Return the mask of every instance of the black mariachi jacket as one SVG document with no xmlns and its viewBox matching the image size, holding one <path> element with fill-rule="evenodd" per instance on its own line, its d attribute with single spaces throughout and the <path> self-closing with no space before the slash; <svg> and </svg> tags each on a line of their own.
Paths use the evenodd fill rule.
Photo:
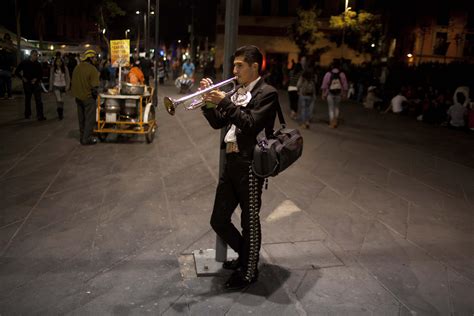
<svg viewBox="0 0 474 316">
<path fill-rule="evenodd" d="M 228 95 L 214 108 L 209 109 L 202 106 L 203 113 L 210 125 L 215 129 L 220 129 L 227 126 L 226 132 L 229 130 L 232 124 L 236 126 L 236 135 L 239 151 L 242 156 L 252 159 L 253 151 L 257 141 L 256 140 L 257 135 L 265 128 L 268 137 L 273 132 L 273 128 L 276 115 L 279 105 L 278 94 L 275 88 L 265 83 L 261 78 L 256 84 L 251 92 L 252 98 L 246 107 L 237 106 L 232 103 Z M 220 148 L 225 148 L 225 143 L 223 140 Z"/>
</svg>

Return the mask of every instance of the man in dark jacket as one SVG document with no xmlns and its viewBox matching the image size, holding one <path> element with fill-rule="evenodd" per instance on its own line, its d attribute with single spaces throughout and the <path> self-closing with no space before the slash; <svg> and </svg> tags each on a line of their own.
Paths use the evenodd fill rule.
<svg viewBox="0 0 474 316">
<path fill-rule="evenodd" d="M 16 49 L 14 46 L 8 33 L 4 33 L 4 38 L 2 42 L 0 42 L 0 97 L 2 98 L 7 94 L 6 99 L 13 99 L 12 92 L 12 73 L 16 64 Z"/>
<path fill-rule="evenodd" d="M 42 90 L 41 85 L 41 81 L 43 72 L 42 67 L 38 60 L 38 53 L 36 50 L 32 50 L 29 59 L 22 61 L 15 71 L 15 75 L 19 76 L 23 82 L 24 89 L 25 95 L 25 110 L 24 115 L 27 120 L 31 117 L 31 99 L 32 95 L 34 95 L 36 107 L 36 111 L 37 119 L 40 121 L 47 120 L 43 113 L 43 105 L 41 95 Z"/>
<path fill-rule="evenodd" d="M 256 46 L 245 46 L 238 49 L 235 54 L 233 72 L 241 86 L 231 97 L 227 96 L 224 92 L 217 90 L 209 92 L 204 98 L 206 105 L 203 109 L 203 113 L 211 126 L 216 129 L 226 127 L 226 134 L 222 145 L 226 150 L 226 160 L 224 170 L 217 187 L 213 211 L 211 219 L 211 225 L 218 235 L 239 255 L 239 259 L 224 262 L 223 268 L 236 270 L 225 284 L 225 288 L 231 290 L 243 288 L 258 280 L 258 270 L 259 252 L 261 244 L 261 229 L 259 217 L 262 189 L 264 179 L 258 177 L 253 173 L 251 165 L 257 135 L 264 129 L 268 134 L 272 132 L 277 110 L 279 103 L 277 91 L 260 77 L 263 55 Z M 231 222 L 231 217 L 238 204 L 242 210 L 241 217 L 242 234 Z M 212 85 L 212 81 L 206 78 L 201 81 L 201 89 Z"/>
<path fill-rule="evenodd" d="M 80 143 L 83 145 L 93 145 L 97 143 L 97 139 L 93 135 L 93 131 L 96 120 L 96 100 L 98 92 L 99 82 L 99 73 L 95 65 L 97 62 L 97 53 L 93 50 L 88 49 L 81 56 L 81 63 L 75 67 L 72 76 L 72 93 L 75 99 L 77 105 L 80 136 Z"/>
</svg>

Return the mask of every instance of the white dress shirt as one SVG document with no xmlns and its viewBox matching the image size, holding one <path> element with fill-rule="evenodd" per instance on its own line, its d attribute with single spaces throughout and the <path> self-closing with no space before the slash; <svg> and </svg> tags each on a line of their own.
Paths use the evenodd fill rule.
<svg viewBox="0 0 474 316">
<path fill-rule="evenodd" d="M 256 84 L 261 78 L 262 77 L 258 77 L 258 78 L 250 83 L 246 86 L 245 87 L 243 86 L 238 89 L 236 93 L 241 94 L 245 94 L 252 91 Z M 235 133 L 236 129 L 236 126 L 232 124 L 231 127 L 225 136 L 224 141 L 225 143 L 236 142 L 236 137 Z M 250 99 L 248 99 L 246 103 L 242 104 L 241 105 L 241 106 L 246 107 L 250 101 Z"/>
</svg>

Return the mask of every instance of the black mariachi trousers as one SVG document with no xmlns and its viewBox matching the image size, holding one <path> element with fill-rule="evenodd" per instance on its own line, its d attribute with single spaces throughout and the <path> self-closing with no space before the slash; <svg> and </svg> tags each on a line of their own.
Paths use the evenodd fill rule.
<svg viewBox="0 0 474 316">
<path fill-rule="evenodd" d="M 264 179 L 256 177 L 251 170 L 251 161 L 235 153 L 226 155 L 226 164 L 222 175 L 219 181 L 216 193 L 213 211 L 211 218 L 211 225 L 219 237 L 223 239 L 234 251 L 238 253 L 243 268 L 244 276 L 249 281 L 256 276 L 261 242 L 261 228 L 259 214 L 261 203 L 262 188 Z M 235 227 L 231 221 L 232 215 L 238 205 L 241 207 L 241 223 L 242 233 Z"/>
</svg>

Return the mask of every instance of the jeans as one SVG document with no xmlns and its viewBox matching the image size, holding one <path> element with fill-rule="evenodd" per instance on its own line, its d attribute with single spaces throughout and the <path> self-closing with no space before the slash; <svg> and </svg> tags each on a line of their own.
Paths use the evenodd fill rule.
<svg viewBox="0 0 474 316">
<path fill-rule="evenodd" d="M 329 93 L 327 97 L 329 116 L 329 121 L 331 122 L 339 117 L 339 107 L 342 98 L 341 95 L 334 95 L 330 93 Z"/>
<path fill-rule="evenodd" d="M 300 95 L 298 101 L 298 111 L 299 115 L 300 123 L 307 123 L 311 120 L 312 114 L 313 97 L 311 96 L 304 96 Z"/>
</svg>

